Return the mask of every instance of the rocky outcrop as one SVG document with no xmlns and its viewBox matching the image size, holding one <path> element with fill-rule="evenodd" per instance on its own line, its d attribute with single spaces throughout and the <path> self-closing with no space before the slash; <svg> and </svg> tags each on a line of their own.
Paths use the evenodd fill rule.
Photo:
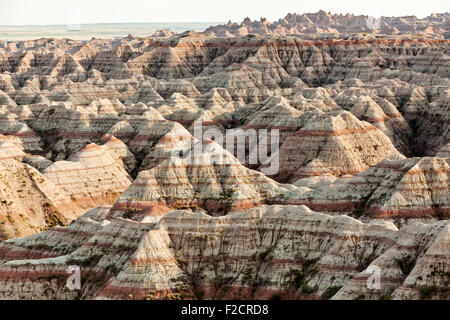
<svg viewBox="0 0 450 320">
<path fill-rule="evenodd" d="M 185 144 L 171 150 L 166 159 L 151 169 L 140 172 L 132 184 L 122 195 L 112 210 L 112 215 L 124 215 L 129 218 L 141 221 L 152 221 L 154 217 L 176 208 L 190 208 L 194 210 L 205 209 L 210 215 L 224 215 L 232 211 L 239 211 L 265 203 L 271 198 L 295 188 L 290 185 L 282 185 L 268 178 L 261 173 L 247 168 L 240 163 L 236 158 L 213 141 L 199 142 L 190 137 Z"/>
<path fill-rule="evenodd" d="M 448 223 L 444 221 L 431 225 L 415 224 L 399 230 L 389 222 L 366 224 L 346 216 L 330 216 L 312 211 L 304 206 L 261 206 L 244 212 L 214 218 L 204 213 L 181 210 L 169 212 L 156 223 L 142 223 L 121 218 L 104 220 L 106 208 L 90 212 L 71 225 L 26 238 L 3 242 L 0 246 L 5 261 L 0 265 L 1 298 L 54 299 L 125 299 L 196 298 L 268 298 L 275 295 L 285 298 L 354 298 L 354 291 L 365 293 L 366 283 L 363 271 L 377 264 L 383 271 L 381 279 L 382 289 L 373 294 L 357 297 L 374 298 L 386 294 L 406 294 L 401 298 L 415 298 L 415 290 L 407 289 L 427 262 L 449 259 L 445 245 Z M 69 265 L 80 266 L 83 280 L 81 289 L 70 291 L 64 284 L 68 276 L 66 269 Z M 447 281 L 445 275 L 449 265 L 444 265 L 442 272 L 433 274 L 433 281 Z M 61 239 L 57 248 L 51 244 L 48 249 L 40 243 L 51 243 L 57 233 Z M 440 290 L 430 292 L 428 297 L 442 297 Z M 410 261 L 407 256 L 414 254 Z"/>
<path fill-rule="evenodd" d="M 0 165 L 2 169 L 0 183 L 0 210 L 2 214 L 0 225 L 0 238 L 4 240 L 13 237 L 19 237 L 45 230 L 56 225 L 65 225 L 88 209 L 104 204 L 111 204 L 115 202 L 124 189 L 131 184 L 121 160 L 123 156 L 114 144 L 114 140 L 110 139 L 104 146 L 98 146 L 94 144 L 88 146 L 67 161 L 58 161 L 54 163 L 40 156 L 30 156 L 23 152 L 18 145 L 10 142 L 0 142 Z"/>
<path fill-rule="evenodd" d="M 13 158 L 13 156 L 23 156 L 20 154 L 13 154 L 3 144 L 0 148 L 0 154 L 4 151 L 9 153 L 9 158 L 4 157 L 0 159 L 1 176 L 0 183 L 0 239 L 3 240 L 14 237 L 19 237 L 31 234 L 45 230 L 56 225 L 65 224 L 80 215 L 84 210 L 71 200 L 66 192 L 57 186 L 50 180 L 34 168 Z"/>
<path fill-rule="evenodd" d="M 118 154 L 110 150 L 112 143 L 108 143 L 103 146 L 99 146 L 94 144 L 90 144 L 74 155 L 67 161 L 57 161 L 43 171 L 44 176 L 51 180 L 58 186 L 65 191 L 68 196 L 82 207 L 86 209 L 113 203 L 119 196 L 131 183 L 127 173 L 124 169 L 121 159 Z"/>
<path fill-rule="evenodd" d="M 449 248 L 449 224 L 445 221 L 441 221 L 430 225 L 418 223 L 403 228 L 404 233 L 397 238 L 396 244 L 373 261 L 366 270 L 357 275 L 351 280 L 335 295 L 332 299 L 353 299 L 357 298 L 376 299 L 394 299 L 398 300 L 413 299 L 449 299 L 449 278 L 448 274 Z M 379 280 L 379 288 L 368 289 L 366 283 L 370 282 L 371 270 L 376 270 Z"/>
<path fill-rule="evenodd" d="M 67 39 L 45 39 L 0 43 L 0 241 L 0 298 L 11 299 L 261 299 L 272 298 L 295 299 L 448 299 L 448 260 L 450 92 L 447 28 L 449 14 L 437 14 L 421 19 L 415 17 L 383 18 L 378 22 L 364 16 L 334 15 L 322 11 L 315 14 L 291 14 L 275 23 L 245 19 L 243 23 L 212 27 L 204 33 L 189 31 L 179 34 L 160 29 L 154 36 L 78 41 Z M 81 268 L 82 287 L 79 291 L 66 288 L 69 266 Z M 373 272 L 380 272 L 381 287 L 377 290 L 366 284 Z M 233 149 L 228 144 L 227 134 L 241 144 Z M 274 161 L 275 172 L 266 171 L 268 158 Z"/>
<path fill-rule="evenodd" d="M 348 14 L 344 15 L 340 14 L 333 14 L 321 10 L 315 13 L 295 14 L 290 13 L 277 21 L 271 22 L 264 18 L 259 21 L 253 21 L 246 17 L 240 24 L 228 22 L 228 24 L 209 27 L 206 32 L 213 33 L 219 36 L 242 36 L 248 34 L 258 34 L 262 35 L 269 34 L 279 35 L 298 34 L 312 34 L 323 33 L 331 35 L 341 33 L 350 33 L 355 32 L 362 33 L 389 34 L 412 33 L 432 34 L 443 35 L 448 29 L 449 13 L 433 14 L 422 19 L 415 16 L 395 17 L 384 17 L 376 18 L 368 16 Z"/>
<path fill-rule="evenodd" d="M 386 159 L 365 171 L 353 176 L 349 175 L 313 186 L 302 184 L 303 178 L 295 183 L 299 188 L 276 200 L 282 203 L 299 204 L 305 204 L 316 210 L 339 213 L 345 212 L 359 218 L 366 216 L 378 218 L 428 218 L 435 217 L 439 219 L 449 219 L 449 168 L 448 159 L 425 157 L 423 158 L 395 159 Z"/>
<path fill-rule="evenodd" d="M 350 113 L 343 111 L 333 112 L 325 114 L 310 122 L 285 141 L 280 148 L 280 175 L 288 174 L 291 181 L 304 177 L 326 174 L 333 174 L 338 176 L 360 172 L 377 163 L 387 157 L 399 154 L 387 136 L 383 134 L 380 130 L 366 122 L 360 121 Z"/>
</svg>

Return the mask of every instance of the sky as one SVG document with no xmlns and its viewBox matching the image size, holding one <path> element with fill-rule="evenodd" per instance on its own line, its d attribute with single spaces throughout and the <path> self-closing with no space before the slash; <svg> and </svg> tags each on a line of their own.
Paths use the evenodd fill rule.
<svg viewBox="0 0 450 320">
<path fill-rule="evenodd" d="M 410 1 L 380 0 L 270 0 L 253 1 L 247 0 L 223 0 L 219 1 L 207 0 L 150 0 L 146 1 L 130 0 L 80 0 L 76 1 L 46 0 L 35 1 L 27 0 L 0 0 L 0 25 L 54 25 L 119 22 L 217 22 L 224 21 L 240 22 L 247 16 L 254 20 L 264 17 L 271 21 L 277 20 L 289 13 L 298 13 L 315 12 L 321 9 L 333 13 L 349 13 L 369 15 L 377 17 L 385 16 L 415 15 L 421 18 L 436 12 L 450 12 L 450 0 L 414 0 Z"/>
</svg>

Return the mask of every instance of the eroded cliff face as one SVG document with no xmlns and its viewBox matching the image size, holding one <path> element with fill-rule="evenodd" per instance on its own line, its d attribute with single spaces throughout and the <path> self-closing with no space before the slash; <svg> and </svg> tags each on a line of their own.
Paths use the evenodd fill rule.
<svg viewBox="0 0 450 320">
<path fill-rule="evenodd" d="M 449 158 L 443 158 L 439 156 L 446 156 L 445 149 L 435 157 L 431 157 L 400 159 L 385 159 L 367 170 L 355 175 L 346 175 L 337 179 L 331 176 L 316 177 L 297 180 L 295 184 L 299 188 L 273 200 L 277 203 L 292 204 L 305 204 L 314 209 L 337 214 L 344 212 L 358 218 L 429 218 L 434 216 L 439 219 L 449 219 Z"/>
<path fill-rule="evenodd" d="M 67 159 L 90 143 L 100 143 L 105 134 L 110 134 L 124 142 L 137 160 L 126 167 L 135 176 L 148 152 L 164 136 L 180 124 L 192 132 L 192 123 L 197 119 L 207 126 L 223 130 L 233 128 L 276 128 L 281 130 L 281 171 L 277 180 L 294 182 L 296 178 L 327 173 L 337 175 L 360 172 L 396 151 L 406 156 L 434 156 L 448 141 L 448 44 L 447 40 L 403 38 L 328 40 L 304 40 L 293 37 L 245 37 L 234 39 L 217 38 L 200 33 L 168 38 L 139 39 L 131 37 L 113 41 L 95 39 L 85 42 L 66 40 L 41 40 L 13 43 L 0 49 L 4 54 L 0 86 L 0 134 L 19 137 L 26 152 L 43 156 L 53 161 Z M 81 67 L 73 68 L 66 66 L 58 73 L 61 56 L 65 64 L 78 63 Z"/>
<path fill-rule="evenodd" d="M 310 36 L 278 36 L 279 25 L 264 36 L 252 35 L 221 37 L 221 25 L 211 33 L 158 34 L 154 37 L 129 37 L 112 40 L 92 39 L 88 41 L 41 39 L 33 41 L 0 43 L 0 240 L 0 283 L 0 298 L 47 299 L 259 298 L 310 299 L 448 298 L 450 254 L 448 245 L 450 138 L 449 44 L 437 29 L 420 38 L 403 31 L 401 36 L 342 34 L 334 39 L 321 34 Z M 278 171 L 266 177 L 262 162 L 250 163 L 248 155 L 255 146 L 249 141 L 245 141 L 246 161 L 238 161 L 238 152 L 228 150 L 217 137 L 200 140 L 195 133 L 197 124 L 224 134 L 230 129 L 255 130 L 279 130 Z M 342 18 L 321 13 L 317 16 L 288 16 L 286 23 L 327 24 L 328 28 L 342 27 L 341 32 L 350 32 L 347 21 L 359 21 L 357 17 Z M 68 266 L 81 267 L 82 289 L 71 291 L 66 286 Z M 381 287 L 375 290 L 367 287 L 368 279 L 375 268 L 380 271 Z M 427 17 L 433 28 L 438 28 L 444 16 Z"/>
<path fill-rule="evenodd" d="M 321 10 L 315 13 L 293 14 L 290 13 L 277 21 L 271 22 L 264 18 L 259 21 L 253 21 L 246 17 L 240 24 L 229 21 L 226 25 L 211 26 L 205 31 L 221 36 L 229 37 L 238 36 L 242 36 L 250 33 L 264 35 L 268 34 L 281 35 L 289 35 L 296 34 L 300 35 L 324 33 L 330 36 L 342 33 L 353 33 L 397 34 L 420 33 L 430 35 L 448 35 L 449 27 L 448 22 L 450 17 L 448 13 L 438 14 L 433 14 L 422 19 L 415 16 L 391 17 L 383 17 L 377 18 L 368 16 L 348 14 L 333 14 Z M 162 37 L 164 34 L 162 31 L 157 34 Z"/>
<path fill-rule="evenodd" d="M 301 179 L 294 185 L 282 185 L 242 165 L 230 154 L 211 141 L 213 148 L 200 156 L 201 165 L 182 163 L 186 159 L 172 155 L 151 169 L 142 171 L 114 205 L 93 209 L 66 227 L 59 227 L 27 237 L 7 240 L 0 244 L 0 297 L 5 298 L 44 299 L 256 299 L 280 297 L 286 299 L 405 299 L 448 299 L 449 246 L 448 237 L 449 226 L 445 210 L 434 203 L 415 203 L 411 196 L 422 200 L 430 188 L 441 190 L 436 186 L 409 186 L 410 172 L 421 175 L 427 183 L 440 183 L 448 188 L 443 172 L 438 166 L 449 166 L 445 157 L 388 160 L 358 175 L 339 178 L 328 176 Z M 382 206 L 404 210 L 405 203 L 393 200 L 403 199 L 414 204 L 408 213 L 409 217 L 426 217 L 426 223 L 411 220 L 399 228 L 391 221 L 380 219 L 373 220 L 373 206 L 379 210 L 380 203 L 368 200 L 364 192 L 369 192 L 374 199 L 386 201 Z M 336 207 L 337 199 L 328 207 L 321 202 L 320 196 L 337 197 L 350 189 L 351 195 L 363 197 L 373 205 L 367 209 L 358 204 L 355 211 L 348 213 L 346 206 Z M 82 285 L 80 290 L 70 290 L 66 285 L 69 266 L 80 266 Z M 332 215 L 313 211 L 305 205 L 288 204 L 309 192 L 317 199 L 307 196 L 309 207 L 321 206 L 322 211 L 332 208 Z M 378 271 L 380 287 L 375 288 L 367 285 L 374 269 Z M 211 165 L 210 158 L 219 155 L 229 160 L 227 165 Z M 448 192 L 443 192 L 439 198 L 428 200 L 447 203 Z M 366 212 L 363 222 L 342 213 L 357 215 Z M 439 221 L 431 218 L 437 210 L 443 210 Z M 391 212 L 389 217 L 404 216 L 397 212 Z M 227 205 L 227 211 L 216 210 Z M 266 204 L 284 200 L 282 204 Z M 428 216 L 416 215 L 417 210 Z M 446 146 L 439 155 L 445 154 Z"/>
<path fill-rule="evenodd" d="M 0 266 L 1 298 L 52 299 L 111 299 L 204 298 L 212 299 L 235 298 L 269 298 L 276 295 L 286 299 L 301 298 L 315 299 L 320 298 L 378 298 L 385 296 L 402 299 L 418 298 L 429 287 L 436 288 L 429 297 L 448 298 L 448 221 L 441 221 L 431 224 L 415 223 L 400 229 L 390 222 L 364 223 L 344 215 L 332 216 L 312 211 L 305 206 L 264 205 L 242 212 L 214 218 L 203 212 L 194 213 L 188 210 L 178 210 L 167 213 L 157 223 L 144 223 L 122 218 L 107 219 L 107 207 L 93 210 L 66 227 L 60 227 L 26 238 L 7 240 L 0 245 L 3 262 Z M 82 290 L 70 291 L 66 286 L 68 265 L 81 266 Z M 375 266 L 381 269 L 381 290 L 370 290 L 366 288 L 367 271 Z"/>
<path fill-rule="evenodd" d="M 59 161 L 53 162 L 43 157 L 26 154 L 17 140 L 9 139 L 13 142 L 0 142 L 0 166 L 1 170 L 0 189 L 0 210 L 1 214 L 0 231 L 0 239 L 4 240 L 13 237 L 18 237 L 32 234 L 57 225 L 64 225 L 82 214 L 88 209 L 104 204 L 114 203 L 122 192 L 131 184 L 129 176 L 126 172 L 115 142 L 111 139 L 105 144 L 101 146 L 90 144 L 75 154 L 67 161 Z"/>
</svg>

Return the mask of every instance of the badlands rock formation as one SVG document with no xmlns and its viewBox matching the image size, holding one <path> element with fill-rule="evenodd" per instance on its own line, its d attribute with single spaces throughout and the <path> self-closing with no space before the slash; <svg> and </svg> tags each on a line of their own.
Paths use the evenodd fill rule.
<svg viewBox="0 0 450 320">
<path fill-rule="evenodd" d="M 271 22 L 262 17 L 259 21 L 253 21 L 247 17 L 240 24 L 229 22 L 225 25 L 212 26 L 205 31 L 210 32 L 222 37 L 241 36 L 251 33 L 263 35 L 270 34 L 282 35 L 326 33 L 331 35 L 341 33 L 359 33 L 363 32 L 387 34 L 409 34 L 419 33 L 433 35 L 444 35 L 448 37 L 450 29 L 449 30 L 450 13 L 437 14 L 433 14 L 422 19 L 415 16 L 391 17 L 382 17 L 378 18 L 360 15 L 356 16 L 352 14 L 333 14 L 321 10 L 315 13 L 295 14 L 289 14 L 275 22 Z"/>
<path fill-rule="evenodd" d="M 111 138 L 107 143 L 102 146 L 90 144 L 74 155 L 67 161 L 51 161 L 39 156 L 28 156 L 15 142 L 0 142 L 1 193 L 0 239 L 4 239 L 32 234 L 60 224 L 66 224 L 83 213 L 87 209 L 114 202 L 119 196 L 131 183 L 117 150 L 113 144 L 118 144 Z"/>
<path fill-rule="evenodd" d="M 11 239 L 0 244 L 3 263 L 0 267 L 0 297 L 4 299 L 170 299 L 187 298 L 234 299 L 280 297 L 288 299 L 301 298 L 384 298 L 405 299 L 434 297 L 448 300 L 448 245 L 449 221 L 441 221 L 431 224 L 417 223 L 399 230 L 390 222 L 364 223 L 347 216 L 332 216 L 312 211 L 304 206 L 260 206 L 250 210 L 214 218 L 203 212 L 195 213 L 189 210 L 177 210 L 166 214 L 157 223 L 141 223 L 120 217 L 108 219 L 108 208 L 100 208 L 89 212 L 67 227 L 59 227 L 27 238 Z M 65 285 L 68 265 L 80 265 L 83 283 L 80 291 L 69 290 Z M 367 275 L 364 271 L 373 266 L 381 267 L 381 290 L 367 290 L 366 285 Z"/>
<path fill-rule="evenodd" d="M 174 34 L 165 29 L 147 37 L 128 37 L 111 40 L 43 39 L 0 43 L 0 241 L 0 297 L 28 299 L 217 299 L 222 298 L 351 299 L 448 299 L 450 263 L 449 233 L 450 201 L 450 69 L 447 13 L 420 19 L 409 17 L 381 19 L 381 28 L 367 29 L 367 17 L 341 16 L 320 12 L 316 14 L 290 15 L 276 23 L 244 21 L 242 25 L 215 26 L 203 33 L 189 32 Z M 68 266 L 80 266 L 82 277 L 81 290 L 69 290 L 66 286 Z M 242 148 L 229 149 L 221 135 L 236 134 Z M 380 270 L 381 287 L 376 289 L 366 285 L 374 270 Z M 275 172 L 267 173 L 267 159 L 278 159 Z"/>
<path fill-rule="evenodd" d="M 416 158 L 405 159 L 386 159 L 381 161 L 376 165 L 356 175 L 346 175 L 334 180 L 321 182 L 319 177 L 314 184 L 305 186 L 304 182 L 311 182 L 309 178 L 297 180 L 296 184 L 299 188 L 277 199 L 276 202 L 294 204 L 305 204 L 316 210 L 338 213 L 344 212 L 356 217 L 395 218 L 429 218 L 434 216 L 440 219 L 446 219 L 450 218 L 449 195 L 450 175 L 449 158 L 432 157 Z"/>
</svg>

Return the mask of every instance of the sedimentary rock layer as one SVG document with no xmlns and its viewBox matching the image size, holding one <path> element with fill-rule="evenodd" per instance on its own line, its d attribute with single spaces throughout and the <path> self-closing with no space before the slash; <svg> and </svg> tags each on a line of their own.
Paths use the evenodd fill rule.
<svg viewBox="0 0 450 320">
<path fill-rule="evenodd" d="M 265 20 L 211 27 L 203 33 L 158 31 L 154 36 L 80 41 L 64 39 L 0 42 L 0 241 L 0 298 L 43 299 L 218 299 L 222 298 L 347 299 L 448 299 L 450 188 L 450 103 L 448 14 L 435 14 L 421 20 L 415 17 L 384 18 L 376 22 L 365 16 L 319 14 L 291 14 L 273 24 Z M 66 285 L 69 267 L 81 269 L 81 290 L 70 290 Z M 374 270 L 380 274 L 381 285 L 377 290 L 367 285 Z"/>
<path fill-rule="evenodd" d="M 277 21 L 271 22 L 264 18 L 259 21 L 253 21 L 247 17 L 240 24 L 229 21 L 226 25 L 212 26 L 205 31 L 218 35 L 230 37 L 235 36 L 242 36 L 251 33 L 264 35 L 269 34 L 285 35 L 290 34 L 313 34 L 322 33 L 333 34 L 357 32 L 362 33 L 400 34 L 403 33 L 418 33 L 435 35 L 448 35 L 449 29 L 448 23 L 449 19 L 449 13 L 437 14 L 433 14 L 422 19 L 415 16 L 391 17 L 383 17 L 377 18 L 369 16 L 346 14 L 333 14 L 321 10 L 315 13 L 295 14 L 290 13 Z"/>
<path fill-rule="evenodd" d="M 0 245 L 4 260 L 0 267 L 1 298 L 57 299 L 106 299 L 211 298 L 267 298 L 276 294 L 284 298 L 363 298 L 376 298 L 385 293 L 403 299 L 414 298 L 428 286 L 438 283 L 438 289 L 432 296 L 444 298 L 448 296 L 448 264 L 440 264 L 448 260 L 448 223 L 444 221 L 429 225 L 415 224 L 399 230 L 390 222 L 366 224 L 346 216 L 331 216 L 312 211 L 304 206 L 261 206 L 244 212 L 217 217 L 185 210 L 172 211 L 166 214 L 156 223 L 142 223 L 121 218 L 104 220 L 105 214 L 102 210 L 92 211 L 68 227 L 62 227 L 23 239 L 9 240 Z M 382 289 L 367 294 L 364 271 L 374 265 L 382 268 Z M 65 287 L 68 265 L 80 265 L 83 280 L 81 291 L 71 291 Z M 424 267 L 431 271 L 434 264 L 442 269 L 431 278 L 419 278 Z M 61 240 L 58 249 L 51 243 L 58 233 Z M 49 247 L 40 245 L 44 241 Z"/>
</svg>

